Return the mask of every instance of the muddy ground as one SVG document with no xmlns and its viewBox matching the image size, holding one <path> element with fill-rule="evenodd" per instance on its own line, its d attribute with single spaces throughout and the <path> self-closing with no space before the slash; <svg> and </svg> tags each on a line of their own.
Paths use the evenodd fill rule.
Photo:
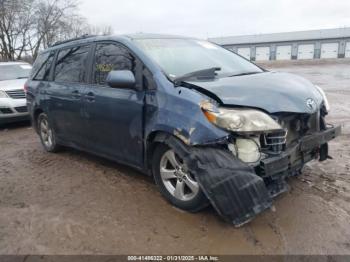
<svg viewBox="0 0 350 262">
<path fill-rule="evenodd" d="M 5 126 L 0 129 L 0 254 L 181 254 L 350 254 L 350 72 L 350 60 L 340 60 L 324 63 L 316 62 L 268 63 L 266 67 L 276 70 L 296 73 L 306 77 L 325 89 L 329 97 L 332 109 L 329 121 L 340 123 L 344 126 L 344 134 L 330 144 L 333 159 L 322 163 L 316 162 L 307 165 L 302 176 L 289 180 L 290 191 L 275 199 L 275 208 L 261 214 L 249 224 L 238 229 L 222 221 L 211 207 L 197 214 L 183 212 L 169 205 L 161 196 L 151 178 L 146 177 L 130 168 L 96 157 L 70 149 L 66 149 L 58 154 L 50 154 L 44 152 L 35 133 L 30 126 L 26 124 Z"/>
</svg>

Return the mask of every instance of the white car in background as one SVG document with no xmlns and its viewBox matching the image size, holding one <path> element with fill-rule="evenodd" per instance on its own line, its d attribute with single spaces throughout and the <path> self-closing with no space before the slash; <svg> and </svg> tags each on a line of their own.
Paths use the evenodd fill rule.
<svg viewBox="0 0 350 262">
<path fill-rule="evenodd" d="M 29 116 L 26 103 L 26 98 L 24 90 L 24 85 L 26 81 L 30 74 L 32 67 L 30 64 L 23 62 L 0 62 L 0 125 L 6 123 L 26 120 L 29 119 Z"/>
</svg>

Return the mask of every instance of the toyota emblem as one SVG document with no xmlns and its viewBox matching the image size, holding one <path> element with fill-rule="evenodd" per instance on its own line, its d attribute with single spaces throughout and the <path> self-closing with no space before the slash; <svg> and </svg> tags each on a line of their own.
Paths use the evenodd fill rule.
<svg viewBox="0 0 350 262">
<path fill-rule="evenodd" d="M 311 111 L 315 111 L 316 107 L 316 102 L 311 98 L 310 98 L 306 100 L 306 104 L 307 108 Z"/>
</svg>

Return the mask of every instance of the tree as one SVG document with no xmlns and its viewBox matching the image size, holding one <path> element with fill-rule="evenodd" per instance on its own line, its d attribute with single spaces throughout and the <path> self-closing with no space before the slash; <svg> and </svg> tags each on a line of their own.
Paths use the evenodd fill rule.
<svg viewBox="0 0 350 262">
<path fill-rule="evenodd" d="M 85 18 L 78 14 L 78 5 L 77 0 L 0 0 L 0 58 L 7 60 L 21 59 L 24 56 L 28 57 L 28 55 L 35 59 L 40 50 L 44 49 L 56 42 L 80 36 L 86 34 L 111 34 L 113 29 L 109 26 L 93 26 L 89 25 Z"/>
<path fill-rule="evenodd" d="M 77 9 L 77 4 L 76 0 L 36 0 L 35 5 L 35 10 L 34 15 L 35 19 L 30 42 L 30 49 L 34 58 L 36 57 L 40 49 L 46 48 L 54 43 L 54 42 L 66 39 L 69 35 L 68 29 L 71 17 L 78 16 L 76 13 Z"/>
<path fill-rule="evenodd" d="M 25 51 L 28 44 L 27 36 L 33 24 L 31 15 L 33 11 L 33 4 L 34 0 L 27 0 L 23 1 L 19 0 L 0 0 L 0 56 L 5 59 L 12 60 L 16 58 L 21 56 Z"/>
</svg>

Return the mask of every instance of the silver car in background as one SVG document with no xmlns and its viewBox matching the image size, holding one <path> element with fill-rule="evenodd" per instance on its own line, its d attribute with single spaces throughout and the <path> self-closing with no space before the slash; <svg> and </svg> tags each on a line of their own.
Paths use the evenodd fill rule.
<svg viewBox="0 0 350 262">
<path fill-rule="evenodd" d="M 23 62 L 1 62 L 0 65 L 0 125 L 6 123 L 27 120 L 29 119 L 29 116 L 26 104 L 26 100 L 24 88 L 25 83 L 30 74 L 31 68 L 32 68 L 30 64 Z"/>
</svg>

